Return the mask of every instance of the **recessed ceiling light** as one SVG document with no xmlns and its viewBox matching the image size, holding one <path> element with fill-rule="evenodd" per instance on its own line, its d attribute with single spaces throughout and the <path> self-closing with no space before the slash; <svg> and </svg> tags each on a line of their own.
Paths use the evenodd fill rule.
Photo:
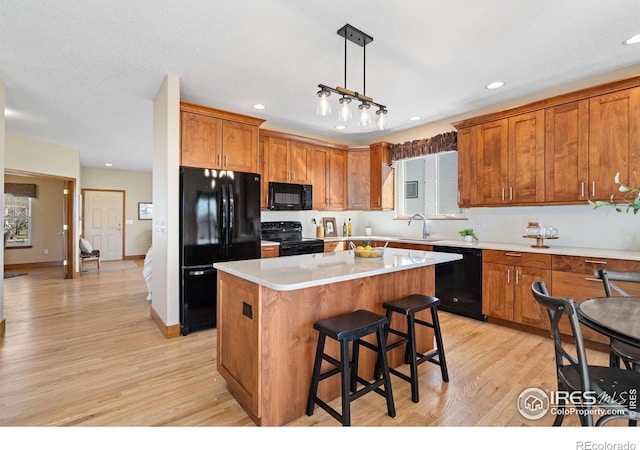
<svg viewBox="0 0 640 450">
<path fill-rule="evenodd" d="M 421 119 L 421 117 L 419 116 L 413 116 L 408 119 L 410 121 L 416 121 Z"/>
<path fill-rule="evenodd" d="M 347 128 L 346 127 L 345 125 L 337 125 L 335 128 L 339 130 L 343 130 Z"/>
<path fill-rule="evenodd" d="M 112 167 L 112 163 L 105 163 L 105 166 L 108 167 Z"/>
<path fill-rule="evenodd" d="M 486 86 L 486 89 L 490 89 L 490 90 L 499 88 L 503 86 L 504 86 L 505 83 L 501 81 L 497 81 L 491 83 Z"/>
<path fill-rule="evenodd" d="M 266 106 L 262 104 L 256 104 L 252 105 L 252 108 L 258 110 L 262 110 L 266 109 Z"/>
<path fill-rule="evenodd" d="M 637 34 L 627 39 L 623 42 L 626 45 L 630 45 L 640 43 L 640 34 Z"/>
</svg>

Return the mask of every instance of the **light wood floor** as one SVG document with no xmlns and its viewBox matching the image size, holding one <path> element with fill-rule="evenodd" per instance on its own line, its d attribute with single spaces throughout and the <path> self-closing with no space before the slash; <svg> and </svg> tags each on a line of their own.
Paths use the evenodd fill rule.
<svg viewBox="0 0 640 450">
<path fill-rule="evenodd" d="M 6 335 L 0 345 L 0 426 L 255 426 L 226 390 L 226 384 L 216 371 L 216 330 L 207 330 L 174 339 L 163 338 L 150 316 L 140 260 L 134 269 L 110 270 L 106 261 L 100 274 L 90 270 L 78 279 L 63 280 L 58 269 L 31 269 L 28 275 L 5 280 Z M 551 339 L 440 312 L 451 382 L 442 384 L 439 367 L 427 363 L 420 368 L 420 403 L 410 402 L 409 384 L 393 377 L 397 416 L 393 419 L 387 416 L 384 398 L 374 394 L 366 395 L 352 404 L 352 424 L 357 426 L 548 426 L 553 421 L 549 415 L 539 421 L 529 421 L 520 416 L 516 408 L 517 396 L 527 387 L 554 389 L 555 379 Z M 339 422 L 317 407 L 312 417 L 303 416 L 288 425 L 295 427 L 322 426 L 337 427 Z M 607 355 L 590 350 L 591 364 L 607 364 Z M 565 425 L 578 425 L 574 417 L 568 417 Z"/>
</svg>

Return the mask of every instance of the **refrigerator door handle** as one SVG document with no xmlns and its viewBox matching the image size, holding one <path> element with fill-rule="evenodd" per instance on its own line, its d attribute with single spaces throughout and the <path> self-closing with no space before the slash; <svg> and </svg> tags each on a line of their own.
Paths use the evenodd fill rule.
<svg viewBox="0 0 640 450">
<path fill-rule="evenodd" d="M 233 191 L 232 185 L 229 185 L 228 189 L 229 203 L 229 225 L 228 223 L 229 230 L 228 243 L 228 247 L 232 247 L 233 235 L 233 227 L 234 223 L 235 211 Z"/>
<path fill-rule="evenodd" d="M 227 238 L 227 234 L 228 212 L 228 206 L 227 201 L 228 201 L 224 186 L 223 186 L 221 190 L 221 194 L 222 199 L 221 204 L 221 213 L 222 218 L 221 222 L 222 230 L 222 240 L 224 244 Z"/>
<path fill-rule="evenodd" d="M 198 269 L 194 270 L 190 270 L 188 273 L 189 276 L 202 276 L 209 275 L 216 272 L 216 270 L 214 269 L 208 269 L 203 270 L 201 269 Z"/>
</svg>

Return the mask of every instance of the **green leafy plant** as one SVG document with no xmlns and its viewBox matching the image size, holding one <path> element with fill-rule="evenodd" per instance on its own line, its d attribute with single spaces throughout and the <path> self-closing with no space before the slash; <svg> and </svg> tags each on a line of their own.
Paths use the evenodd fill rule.
<svg viewBox="0 0 640 450">
<path fill-rule="evenodd" d="M 460 236 L 471 236 L 476 240 L 478 240 L 477 236 L 475 234 L 474 230 L 471 228 L 467 228 L 458 232 Z"/>
<path fill-rule="evenodd" d="M 618 191 L 624 193 L 622 200 L 619 202 L 614 202 L 614 195 L 611 195 L 610 201 L 588 201 L 591 206 L 595 209 L 601 207 L 613 207 L 618 212 L 627 212 L 632 211 L 636 215 L 640 209 L 640 187 L 636 188 L 631 188 L 630 186 L 626 185 L 620 181 L 620 174 L 616 173 L 614 180 L 618 187 Z"/>
</svg>

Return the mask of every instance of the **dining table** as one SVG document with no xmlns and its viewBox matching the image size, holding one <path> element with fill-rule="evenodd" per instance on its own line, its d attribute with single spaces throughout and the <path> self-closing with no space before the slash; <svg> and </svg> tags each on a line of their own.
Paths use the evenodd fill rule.
<svg viewBox="0 0 640 450">
<path fill-rule="evenodd" d="M 597 297 L 584 300 L 575 304 L 579 321 L 586 326 L 609 337 L 636 347 L 640 348 L 640 297 Z"/>
</svg>

